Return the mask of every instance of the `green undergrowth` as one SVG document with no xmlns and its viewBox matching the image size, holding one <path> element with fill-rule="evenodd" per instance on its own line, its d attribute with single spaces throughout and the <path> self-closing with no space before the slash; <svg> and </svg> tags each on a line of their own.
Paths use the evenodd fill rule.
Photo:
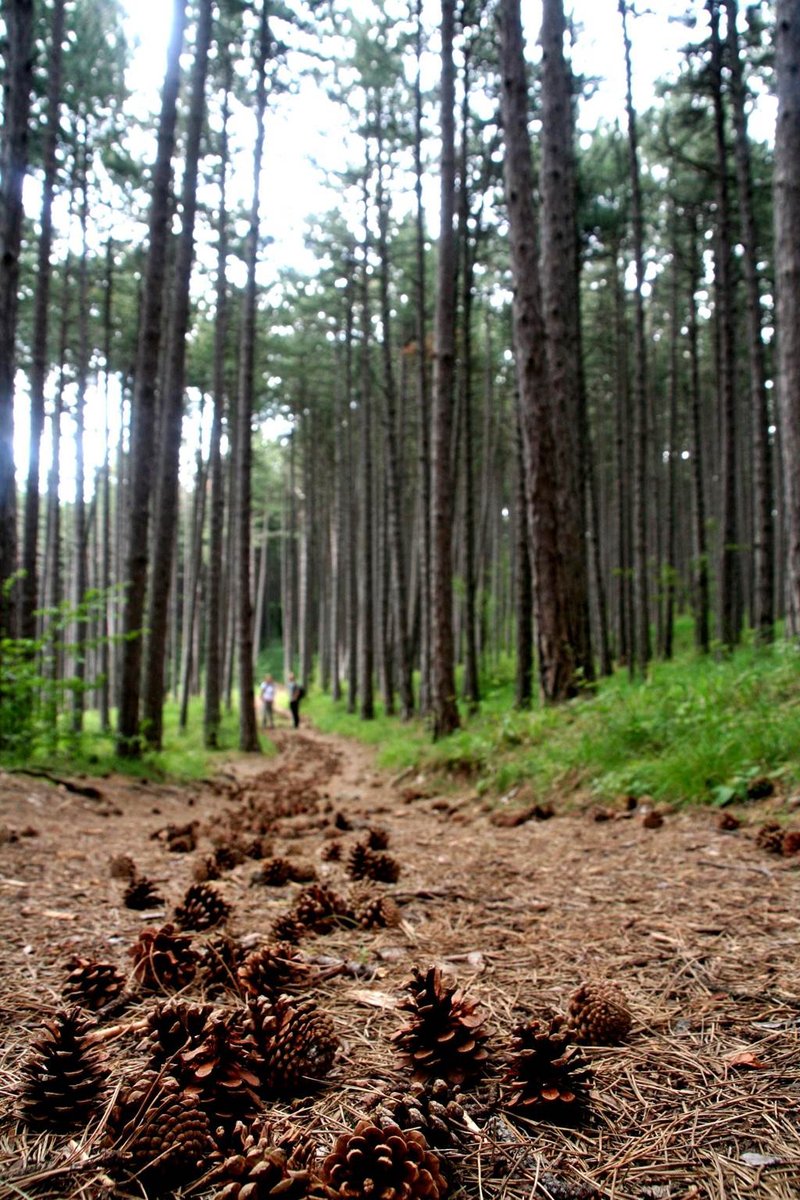
<svg viewBox="0 0 800 1200">
<path fill-rule="evenodd" d="M 179 707 L 177 702 L 167 702 L 164 709 L 163 749 L 159 751 L 145 750 L 139 758 L 121 757 L 117 754 L 113 735 L 101 731 L 99 713 L 93 710 L 86 711 L 83 733 L 61 737 L 57 751 L 35 746 L 23 756 L 5 755 L 2 762 L 5 767 L 44 770 L 52 774 L 79 773 L 102 777 L 116 773 L 154 781 L 193 782 L 211 777 L 226 760 L 238 752 L 238 711 L 223 712 L 217 750 L 207 750 L 203 744 L 203 698 L 196 698 L 190 704 L 186 730 L 179 729 Z M 276 753 L 273 743 L 262 734 L 260 741 L 263 753 L 268 756 Z"/>
<path fill-rule="evenodd" d="M 439 771 L 471 781 L 479 791 L 499 796 L 515 788 L 528 797 L 608 801 L 622 794 L 649 795 L 659 802 L 720 804 L 745 797 L 749 781 L 765 774 L 787 789 L 800 781 L 800 655 L 796 647 L 781 641 L 767 650 L 744 647 L 731 656 L 699 658 L 687 649 L 674 662 L 653 664 L 646 681 L 632 681 L 624 671 L 598 684 L 596 690 L 562 706 L 523 712 L 514 710 L 512 667 L 507 663 L 486 683 L 480 713 L 469 716 L 462 710 L 462 730 L 435 744 L 419 719 L 405 724 L 378 711 L 375 721 L 364 722 L 324 696 L 310 696 L 309 711 L 320 730 L 353 736 L 378 747 L 378 765 L 398 771 L 405 767 Z"/>
</svg>

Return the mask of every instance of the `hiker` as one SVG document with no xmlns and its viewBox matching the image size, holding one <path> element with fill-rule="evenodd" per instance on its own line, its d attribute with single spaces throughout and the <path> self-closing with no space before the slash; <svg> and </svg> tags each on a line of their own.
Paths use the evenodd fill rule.
<svg viewBox="0 0 800 1200">
<path fill-rule="evenodd" d="M 294 672 L 290 672 L 287 685 L 289 697 L 289 705 L 292 716 L 294 728 L 298 728 L 300 723 L 299 712 L 300 703 L 305 693 L 303 688 L 297 681 Z"/>
<path fill-rule="evenodd" d="M 268 674 L 264 678 L 260 687 L 260 692 L 262 707 L 262 728 L 275 728 L 274 717 L 275 683 L 272 676 Z"/>
</svg>

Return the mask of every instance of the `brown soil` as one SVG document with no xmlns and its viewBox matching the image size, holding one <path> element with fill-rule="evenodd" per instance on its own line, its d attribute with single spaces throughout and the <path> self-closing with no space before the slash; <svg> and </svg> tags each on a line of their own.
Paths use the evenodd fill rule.
<svg viewBox="0 0 800 1200">
<path fill-rule="evenodd" d="M 158 1195 L 109 1178 L 101 1125 L 70 1137 L 35 1131 L 18 1118 L 19 1071 L 44 1019 L 59 1009 L 67 959 L 75 954 L 111 961 L 129 973 L 129 949 L 143 927 L 167 922 L 214 842 L 233 830 L 253 834 L 254 814 L 268 815 L 269 852 L 315 867 L 319 880 L 346 894 L 348 850 L 370 826 L 385 829 L 402 874 L 395 885 L 381 885 L 401 905 L 401 925 L 372 931 L 349 927 L 301 940 L 300 950 L 320 971 L 310 994 L 332 1015 L 341 1045 L 332 1071 L 321 1090 L 280 1109 L 313 1133 L 321 1156 L 375 1101 L 407 1078 L 390 1036 L 403 1022 L 397 1007 L 412 969 L 437 965 L 482 1005 L 491 1030 L 488 1070 L 461 1098 L 468 1117 L 467 1139 L 443 1155 L 454 1192 L 469 1197 L 673 1200 L 800 1197 L 800 859 L 772 855 L 755 845 L 755 830 L 779 803 L 773 799 L 748 807 L 740 830 L 722 833 L 709 811 L 667 813 L 660 827 L 647 827 L 641 809 L 598 823 L 589 812 L 565 813 L 507 828 L 494 823 L 477 797 L 424 778 L 390 779 L 375 769 L 368 749 L 305 729 L 277 732 L 278 756 L 234 760 L 213 784 L 189 788 L 113 779 L 93 781 L 100 794 L 91 798 L 25 775 L 0 774 L 0 1025 L 3 1110 L 0 1132 L 0 1197 Z M 635 1018 L 626 1045 L 585 1050 L 594 1072 L 588 1117 L 573 1129 L 519 1120 L 503 1104 L 510 1034 L 520 1022 L 566 1007 L 571 992 L 586 978 L 610 979 L 624 990 Z M 271 926 L 304 885 L 253 886 L 258 863 L 246 858 L 215 885 L 232 906 L 228 932 L 251 945 L 270 939 Z M 112 1084 L 137 1068 L 135 1026 L 155 1000 L 136 995 L 104 1037 Z M 127 853 L 164 896 L 164 908 L 141 914 L 122 905 L 125 881 L 111 874 L 111 860 Z M 170 853 L 159 830 L 198 821 L 198 846 L 192 853 Z M 345 852 L 340 862 L 325 861 L 321 851 L 338 837 Z M 203 996 L 199 982 L 184 993 L 191 1000 Z"/>
</svg>

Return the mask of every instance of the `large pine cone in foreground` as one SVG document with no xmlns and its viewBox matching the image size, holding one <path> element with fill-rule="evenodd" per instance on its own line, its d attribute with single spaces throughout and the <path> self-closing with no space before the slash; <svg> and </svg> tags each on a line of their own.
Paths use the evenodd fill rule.
<svg viewBox="0 0 800 1200">
<path fill-rule="evenodd" d="M 146 928 L 141 931 L 137 940 L 129 951 L 133 961 L 133 976 L 141 988 L 152 991 L 179 991 L 193 980 L 196 971 L 197 957 L 193 949 L 190 937 L 178 934 L 172 924 L 167 924 L 158 929 Z"/>
<path fill-rule="evenodd" d="M 408 986 L 409 996 L 398 1006 L 409 1014 L 408 1024 L 393 1035 L 393 1040 L 418 1076 L 437 1076 L 457 1084 L 481 1069 L 488 1055 L 485 1043 L 489 1034 L 484 1028 L 486 1018 L 478 1009 L 477 1002 L 458 989 L 444 984 L 440 968 L 430 968 L 424 976 L 417 968 Z"/>
<path fill-rule="evenodd" d="M 576 1042 L 592 1045 L 617 1045 L 625 1041 L 630 1031 L 632 1018 L 624 995 L 620 989 L 603 981 L 588 981 L 581 984 L 570 998 L 568 1007 L 571 1029 Z"/>
<path fill-rule="evenodd" d="M 30 1123 L 57 1130 L 83 1127 L 100 1108 L 108 1072 L 107 1064 L 101 1049 L 91 1043 L 90 1034 L 93 1026 L 81 1009 L 76 1006 L 70 1009 L 58 1011 L 44 1026 L 42 1034 L 33 1044 L 21 1071 L 23 1081 L 20 1096 L 20 1105 L 23 1116 Z"/>
<path fill-rule="evenodd" d="M 288 996 L 281 996 L 272 1004 L 262 996 L 249 1004 L 250 1019 L 256 1043 L 264 1061 L 262 1078 L 265 1089 L 272 1094 L 290 1095 L 305 1091 L 322 1081 L 329 1072 L 339 1045 L 331 1017 L 317 1007 L 313 1000 L 296 1001 Z"/>
<path fill-rule="evenodd" d="M 241 1117 L 254 1111 L 259 1105 L 261 1059 L 249 1030 L 242 1027 L 243 1023 L 222 1009 L 176 1000 L 157 1006 L 148 1018 L 149 1034 L 147 1041 L 151 1067 L 167 1067 L 185 1090 L 193 1095 L 212 1119 L 214 1127 L 221 1122 L 229 1128 Z"/>
<path fill-rule="evenodd" d="M 590 1070 L 579 1048 L 570 1045 L 571 1033 L 562 1018 L 556 1018 L 550 1023 L 533 1021 L 518 1027 L 513 1037 L 509 1069 L 506 1076 L 507 1091 L 505 1101 L 507 1106 L 530 1118 L 544 1120 L 557 1124 L 576 1124 L 582 1120 L 588 1100 Z"/>
<path fill-rule="evenodd" d="M 216 1149 L 207 1116 L 198 1105 L 196 1098 L 182 1088 L 174 1077 L 162 1072 L 144 1071 L 133 1085 L 121 1091 L 109 1116 L 107 1135 L 111 1143 L 111 1163 L 116 1172 L 140 1178 L 157 1195 L 199 1175 Z"/>
<path fill-rule="evenodd" d="M 403 1131 L 397 1126 L 377 1119 L 373 1121 L 366 1119 L 359 1122 L 354 1131 L 338 1137 L 331 1153 L 322 1164 L 322 1177 L 333 1196 L 348 1200 L 438 1200 L 446 1193 L 447 1187 L 438 1157 L 428 1149 L 425 1139 L 416 1129 Z"/>
</svg>

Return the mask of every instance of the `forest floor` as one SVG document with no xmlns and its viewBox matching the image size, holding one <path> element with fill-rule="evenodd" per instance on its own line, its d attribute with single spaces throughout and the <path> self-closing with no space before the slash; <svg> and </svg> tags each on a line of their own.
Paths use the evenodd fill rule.
<svg viewBox="0 0 800 1200">
<path fill-rule="evenodd" d="M 345 927 L 302 939 L 298 948 L 318 974 L 308 993 L 331 1014 L 341 1047 L 320 1091 L 280 1109 L 313 1133 L 321 1152 L 407 1077 L 390 1037 L 404 1021 L 398 1007 L 413 969 L 436 965 L 480 1004 L 490 1030 L 488 1063 L 482 1078 L 461 1090 L 467 1122 L 460 1141 L 441 1153 L 455 1193 L 468 1198 L 666 1200 L 800 1197 L 800 857 L 772 856 L 755 843 L 756 828 L 776 814 L 800 826 L 789 797 L 771 797 L 740 809 L 741 828 L 723 833 L 715 810 L 667 811 L 660 827 L 647 826 L 643 804 L 599 822 L 587 806 L 504 828 L 509 813 L 521 812 L 522 796 L 489 805 L 464 781 L 412 776 L 393 779 L 375 769 L 373 751 L 341 738 L 282 728 L 276 733 L 277 755 L 232 758 L 208 784 L 180 788 L 118 777 L 79 781 L 89 796 L 25 775 L 0 773 L 0 1174 L 0 1196 L 106 1197 L 163 1193 L 111 1182 L 100 1136 L 91 1130 L 68 1137 L 35 1132 L 17 1117 L 22 1065 L 42 1025 L 59 1007 L 67 960 L 74 955 L 114 962 L 128 975 L 131 946 L 144 926 L 167 922 L 214 846 L 267 826 L 268 852 L 345 895 L 348 851 L 369 827 L 385 830 L 401 873 L 396 884 L 375 886 L 397 899 L 402 921 L 384 929 Z M 572 991 L 586 978 L 611 980 L 624 991 L 633 1014 L 631 1034 L 623 1046 L 586 1048 L 593 1075 L 587 1119 L 573 1129 L 519 1120 L 502 1105 L 509 1040 L 516 1025 L 550 1010 L 564 1011 Z M 306 883 L 254 887 L 258 864 L 248 857 L 214 884 L 232 906 L 227 931 L 243 945 L 260 945 Z M 152 999 L 135 996 L 104 1040 L 111 1085 L 137 1068 L 135 1030 Z M 137 913 L 121 902 L 126 882 L 111 872 L 119 855 L 132 856 L 138 872 L 156 882 L 165 902 L 159 910 Z M 170 853 L 165 829 L 197 821 L 195 851 Z M 343 848 L 339 862 L 327 859 L 334 840 Z M 200 976 L 184 995 L 202 998 Z"/>
</svg>

